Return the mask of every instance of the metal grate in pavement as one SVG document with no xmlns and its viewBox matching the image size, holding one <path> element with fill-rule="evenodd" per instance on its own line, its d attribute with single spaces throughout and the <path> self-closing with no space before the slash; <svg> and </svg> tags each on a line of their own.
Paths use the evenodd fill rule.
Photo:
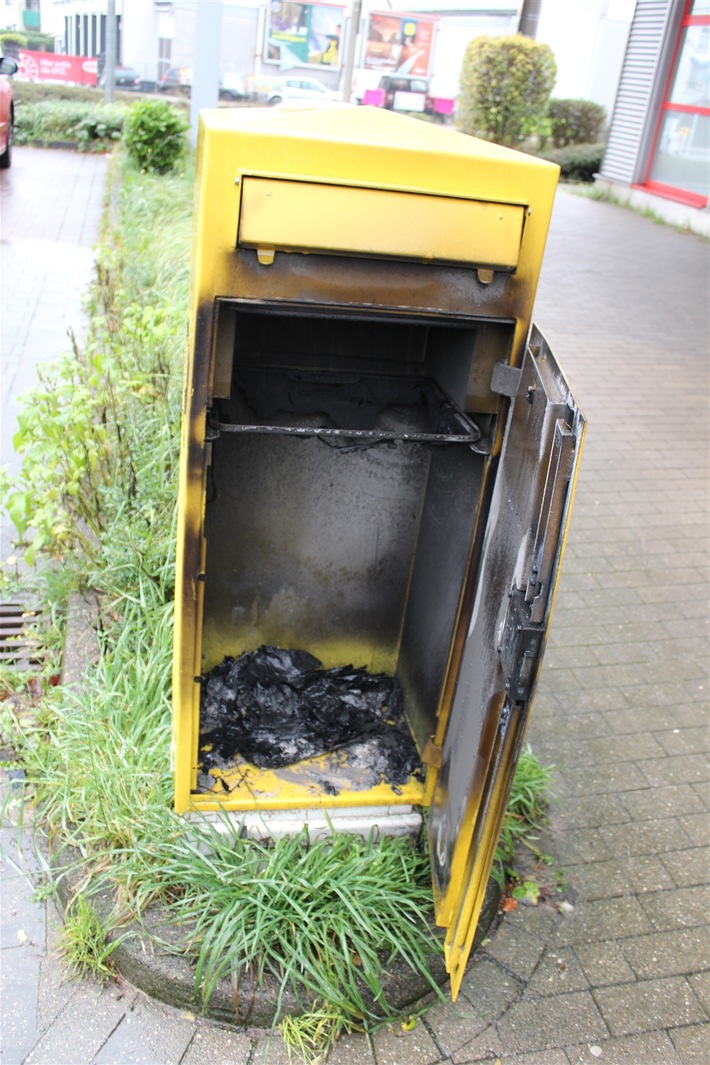
<svg viewBox="0 0 710 1065">
<path fill-rule="evenodd" d="M 17 601 L 12 602 L 0 602 L 0 664 L 6 664 L 24 670 L 39 669 L 43 663 L 43 655 L 41 651 L 41 642 L 37 637 L 37 626 L 41 612 Z"/>
</svg>

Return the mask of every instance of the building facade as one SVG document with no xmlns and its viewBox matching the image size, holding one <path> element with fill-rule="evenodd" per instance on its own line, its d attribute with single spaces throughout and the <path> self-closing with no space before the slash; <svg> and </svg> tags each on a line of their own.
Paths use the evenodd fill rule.
<svg viewBox="0 0 710 1065">
<path fill-rule="evenodd" d="M 597 183 L 625 202 L 654 211 L 666 220 L 710 236 L 708 205 L 710 189 L 710 161 L 708 139 L 710 127 L 710 104 L 708 86 L 710 66 L 710 0 L 637 0 L 609 129 L 607 148 Z"/>
</svg>

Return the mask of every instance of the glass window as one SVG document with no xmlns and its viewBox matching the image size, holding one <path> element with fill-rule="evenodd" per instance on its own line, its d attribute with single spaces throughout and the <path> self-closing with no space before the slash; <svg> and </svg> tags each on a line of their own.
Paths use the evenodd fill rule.
<svg viewBox="0 0 710 1065">
<path fill-rule="evenodd" d="M 661 186 L 664 194 L 686 202 L 699 201 L 697 205 L 702 206 L 710 194 L 710 169 L 708 151 L 710 116 L 710 0 L 688 0 L 678 39 L 674 62 L 659 120 L 656 142 L 647 178 L 647 184 Z"/>
<path fill-rule="evenodd" d="M 708 150 L 708 137 L 710 129 L 710 118 L 695 114 L 667 112 L 663 119 L 660 138 L 649 177 L 651 181 L 673 187 L 702 196 L 710 196 L 710 170 Z"/>
<path fill-rule="evenodd" d="M 687 27 L 683 32 L 677 64 L 668 99 L 669 103 L 708 108 L 710 105 L 708 76 L 710 67 L 710 26 L 695 25 Z"/>
</svg>

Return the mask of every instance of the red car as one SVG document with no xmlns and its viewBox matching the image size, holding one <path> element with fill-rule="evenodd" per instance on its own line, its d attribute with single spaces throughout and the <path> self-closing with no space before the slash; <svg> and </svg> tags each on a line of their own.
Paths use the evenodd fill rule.
<svg viewBox="0 0 710 1065">
<path fill-rule="evenodd" d="M 18 62 L 9 58 L 1 57 L 0 62 L 0 168 L 7 169 L 11 164 L 11 156 L 14 122 L 14 105 L 12 88 L 8 78 L 18 70 Z"/>
</svg>

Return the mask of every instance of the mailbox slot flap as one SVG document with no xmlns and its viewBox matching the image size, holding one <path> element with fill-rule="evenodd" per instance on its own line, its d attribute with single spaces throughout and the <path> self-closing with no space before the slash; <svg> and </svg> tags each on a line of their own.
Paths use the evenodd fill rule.
<svg viewBox="0 0 710 1065">
<path fill-rule="evenodd" d="M 524 206 L 382 189 L 250 176 L 243 178 L 239 221 L 238 246 L 257 249 L 261 262 L 268 262 L 274 251 L 301 251 L 459 263 L 512 272 L 518 266 L 525 211 Z"/>
</svg>

